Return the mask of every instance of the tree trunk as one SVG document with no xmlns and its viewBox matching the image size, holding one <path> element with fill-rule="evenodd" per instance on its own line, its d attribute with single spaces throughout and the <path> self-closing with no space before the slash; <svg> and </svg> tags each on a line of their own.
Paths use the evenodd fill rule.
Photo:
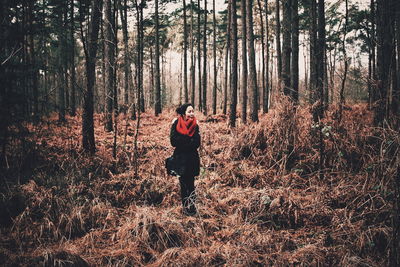
<svg viewBox="0 0 400 267">
<path fill-rule="evenodd" d="M 238 59 L 238 46 L 237 27 L 236 0 L 230 0 L 231 24 L 232 31 L 231 34 L 231 68 L 232 66 L 231 75 L 231 81 L 230 85 L 231 91 L 230 116 L 229 115 L 230 120 L 229 123 L 230 127 L 236 127 L 236 119 L 237 99 L 238 77 L 237 79 L 238 67 L 237 63 Z"/>
<path fill-rule="evenodd" d="M 70 105 L 71 103 L 70 113 L 71 117 L 76 115 L 76 89 L 75 85 L 76 81 L 75 60 L 75 40 L 74 33 L 75 29 L 74 22 L 74 0 L 71 0 L 70 7 L 70 40 L 71 44 L 70 51 L 70 70 L 71 74 L 70 76 L 71 98 Z"/>
<path fill-rule="evenodd" d="M 34 20 L 34 2 L 32 1 L 28 1 L 28 5 L 29 29 L 29 53 L 30 69 L 29 74 L 30 72 L 30 77 L 32 89 L 33 103 L 33 109 L 32 111 L 34 119 L 37 119 L 39 115 L 38 100 L 39 96 L 38 85 L 38 73 L 36 63 L 35 47 L 34 38 L 34 30 L 33 26 Z"/>
<path fill-rule="evenodd" d="M 156 33 L 155 56 L 155 87 L 156 85 L 155 94 L 155 115 L 158 116 L 161 112 L 161 96 L 160 75 L 160 61 L 159 34 L 159 25 L 158 4 L 158 0 L 155 0 L 155 29 Z"/>
<path fill-rule="evenodd" d="M 282 24 L 283 28 L 283 44 L 282 67 L 282 78 L 284 86 L 284 90 L 283 91 L 286 96 L 291 96 L 290 79 L 291 73 L 290 75 L 291 63 L 291 23 L 292 19 L 291 14 L 291 4 L 292 0 L 286 0 L 283 5 L 283 20 Z"/>
<path fill-rule="evenodd" d="M 184 34 L 183 43 L 183 53 L 184 51 L 183 60 L 183 79 L 184 103 L 188 103 L 188 94 L 187 67 L 187 25 L 186 6 L 186 0 L 183 0 L 183 19 L 184 27 L 183 36 Z"/>
<path fill-rule="evenodd" d="M 143 15 L 143 11 L 145 4 L 144 0 L 141 0 L 141 4 L 139 5 L 140 15 L 140 33 L 139 31 L 140 39 L 140 60 L 141 72 L 139 73 L 140 77 L 140 82 L 139 93 L 140 93 L 139 97 L 140 105 L 138 103 L 138 108 L 140 108 L 140 112 L 144 113 L 145 111 L 144 89 L 144 32 Z M 140 114 L 139 112 L 138 117 L 140 120 Z"/>
<path fill-rule="evenodd" d="M 65 54 L 64 47 L 65 49 L 65 40 L 66 39 L 62 38 L 59 47 L 59 52 L 58 50 L 59 55 L 58 64 L 59 64 L 58 69 L 58 91 L 58 120 L 61 122 L 65 122 L 65 88 L 66 84 L 65 77 L 65 70 L 63 65 Z"/>
<path fill-rule="evenodd" d="M 201 22 L 201 13 L 200 0 L 198 0 L 197 5 L 198 3 L 198 7 L 197 26 L 197 48 L 198 68 L 198 110 L 201 111 L 202 111 L 202 85 L 201 66 L 201 26 L 200 28 Z M 195 105 L 194 102 L 193 105 Z"/>
<path fill-rule="evenodd" d="M 223 114 L 227 114 L 228 94 L 228 85 L 229 65 L 229 54 L 231 47 L 231 1 L 229 1 L 228 4 L 228 12 L 227 31 L 226 49 L 225 58 L 225 70 L 224 81 L 225 79 L 224 86 L 224 93 L 223 110 Z"/>
<path fill-rule="evenodd" d="M 399 115 L 400 107 L 399 109 L 400 101 L 400 45 L 400 4 L 398 0 L 393 2 L 394 7 L 393 9 L 394 21 L 393 32 L 394 40 L 393 42 L 395 46 L 394 49 L 394 54 L 392 57 L 393 62 L 392 63 L 392 88 L 393 94 L 392 92 L 393 97 L 392 102 L 392 111 L 395 116 Z"/>
<path fill-rule="evenodd" d="M 128 9 L 127 0 L 123 0 L 123 5 L 120 5 L 120 14 L 122 27 L 124 50 L 124 96 L 125 114 L 128 110 L 129 106 L 129 95 L 131 91 L 131 85 L 130 87 L 131 79 L 131 69 L 130 65 L 131 61 L 130 56 L 129 45 L 128 24 L 127 19 L 128 15 L 127 10 Z"/>
<path fill-rule="evenodd" d="M 66 22 L 65 11 L 66 8 L 65 3 L 58 5 L 58 10 L 57 14 L 60 21 L 60 25 L 62 25 L 58 33 L 58 39 L 59 43 L 58 48 L 58 68 L 57 72 L 58 82 L 58 119 L 61 123 L 65 121 L 65 102 L 66 82 L 66 70 L 65 66 L 66 60 L 67 45 L 66 47 L 67 40 L 66 36 L 62 31 L 62 29 L 65 25 Z M 29 53 L 27 55 L 29 58 Z"/>
<path fill-rule="evenodd" d="M 113 122 L 114 96 L 114 60 L 115 45 L 114 40 L 114 33 L 113 35 L 114 27 L 114 21 L 112 9 L 112 4 L 111 0 L 105 0 L 104 6 L 105 18 L 104 22 L 105 46 L 105 76 L 106 100 L 106 122 L 105 129 L 109 132 L 113 130 Z"/>
<path fill-rule="evenodd" d="M 292 0 L 292 45 L 292 49 L 291 72 L 291 97 L 295 104 L 299 104 L 299 23 L 298 4 L 298 0 Z"/>
<path fill-rule="evenodd" d="M 250 111 L 251 119 L 254 123 L 258 121 L 258 108 L 259 110 L 258 101 L 258 94 L 257 73 L 256 66 L 255 51 L 254 44 L 253 21 L 253 0 L 246 0 L 247 24 L 247 39 L 249 50 L 249 90 L 251 94 L 251 100 Z"/>
<path fill-rule="evenodd" d="M 316 85 L 316 81 L 318 76 L 317 71 L 316 55 L 317 47 L 317 9 L 316 0 L 311 0 L 310 13 L 311 20 L 310 31 L 309 36 L 310 34 L 310 66 L 309 91 L 309 95 L 310 103 L 313 104 L 317 101 Z"/>
<path fill-rule="evenodd" d="M 316 62 L 316 69 L 318 70 L 318 74 L 316 87 L 318 98 L 316 107 L 313 114 L 314 122 L 318 123 L 318 128 L 317 126 L 319 141 L 319 146 L 318 144 L 319 152 L 319 178 L 322 180 L 324 177 L 324 171 L 323 173 L 324 165 L 324 142 L 323 140 L 321 119 L 323 118 L 324 114 L 324 108 L 323 104 L 324 100 L 324 75 L 325 53 L 325 5 L 324 0 L 318 0 L 318 36 L 317 41 Z"/>
<path fill-rule="evenodd" d="M 101 89 L 97 87 L 98 95 L 98 100 L 99 100 L 97 104 L 97 111 L 104 112 L 105 114 L 106 110 L 106 106 L 107 96 L 106 90 L 107 92 L 106 83 L 105 73 L 106 71 L 106 63 L 105 48 L 105 44 L 104 23 L 104 18 L 100 18 L 100 36 L 102 53 L 101 52 L 102 57 L 102 61 L 101 65 L 102 71 L 102 85 Z"/>
<path fill-rule="evenodd" d="M 377 67 L 378 83 L 376 95 L 377 99 L 374 110 L 374 123 L 376 126 L 381 125 L 388 117 L 388 89 L 390 85 L 390 65 L 392 61 L 393 49 L 392 18 L 391 7 L 391 0 L 382 0 L 377 2 L 377 29 Z"/>
<path fill-rule="evenodd" d="M 264 0 L 265 10 L 265 22 L 266 20 L 265 27 L 266 31 L 265 38 L 265 49 L 266 51 L 264 60 L 266 64 L 265 75 L 265 85 L 263 89 L 263 113 L 267 113 L 269 108 L 269 87 L 270 89 L 269 82 L 269 32 L 268 11 L 268 0 Z"/>
<path fill-rule="evenodd" d="M 376 4 L 375 0 L 371 0 L 370 4 L 371 14 L 371 57 L 372 83 L 371 100 L 371 106 L 374 104 L 377 99 L 377 94 L 376 96 L 377 87 L 376 89 L 377 84 L 376 63 L 376 41 L 377 43 L 376 36 Z"/>
<path fill-rule="evenodd" d="M 344 70 L 341 87 L 340 91 L 339 102 L 339 110 L 338 121 L 340 122 L 342 118 L 342 114 L 343 106 L 345 103 L 344 92 L 346 83 L 348 68 L 348 61 L 346 47 L 346 40 L 348 21 L 348 0 L 345 0 L 345 18 L 344 31 L 344 35 L 342 41 L 342 46 L 344 62 Z"/>
<path fill-rule="evenodd" d="M 191 81 L 191 103 L 193 106 L 194 108 L 195 102 L 195 65 L 194 46 L 194 34 L 193 36 L 194 28 L 194 22 L 193 5 L 193 1 L 191 0 L 190 3 L 191 8 L 190 11 L 191 24 L 190 37 L 190 43 L 191 63 L 190 71 Z"/>
<path fill-rule="evenodd" d="M 317 82 L 318 100 L 320 101 L 320 105 L 318 113 L 319 118 L 323 118 L 324 106 L 323 107 L 324 100 L 324 96 L 325 76 L 324 78 L 325 70 L 324 72 L 325 66 L 325 42 L 326 44 L 325 37 L 325 0 L 318 0 L 318 29 L 317 52 L 316 56 L 317 62 L 317 74 L 318 72 Z"/>
<path fill-rule="evenodd" d="M 265 71 L 265 67 L 267 63 L 265 59 L 265 51 L 266 49 L 264 37 L 265 36 L 264 32 L 265 32 L 264 26 L 265 28 L 263 17 L 263 11 L 261 3 L 261 0 L 257 0 L 259 13 L 260 17 L 261 37 L 261 59 L 260 61 L 262 65 L 261 68 L 262 68 L 261 73 L 261 78 L 262 98 L 264 101 L 264 93 L 266 85 L 266 78 Z M 265 15 L 265 16 L 267 20 L 268 15 L 267 12 Z M 261 103 L 261 99 L 260 102 L 258 103 Z M 264 108 L 264 103 L 263 106 Z"/>
<path fill-rule="evenodd" d="M 144 106 L 143 79 L 143 74 L 144 70 L 143 59 L 144 54 L 143 53 L 143 7 L 144 5 L 143 0 L 141 2 L 135 1 L 136 9 L 137 28 L 137 32 L 136 36 L 137 36 L 136 46 L 137 52 L 136 71 L 137 83 L 137 88 L 136 86 L 137 92 L 136 96 L 137 104 L 136 102 L 137 107 L 138 117 L 140 112 L 144 112 L 145 110 Z"/>
<path fill-rule="evenodd" d="M 89 24 L 89 34 L 87 44 L 83 41 L 85 47 L 86 65 L 87 86 L 84 92 L 84 99 L 82 121 L 82 142 L 84 150 L 94 154 L 95 150 L 94 124 L 93 115 L 93 90 L 95 83 L 96 78 L 95 71 L 97 48 L 98 36 L 100 20 L 101 16 L 102 4 L 102 0 L 92 0 L 91 3 L 92 10 L 91 13 L 91 18 Z"/>
<path fill-rule="evenodd" d="M 277 61 L 277 67 L 278 79 L 281 80 L 282 76 L 282 59 L 281 44 L 280 35 L 281 37 L 281 32 L 280 13 L 280 0 L 276 0 L 276 41 Z"/>
<path fill-rule="evenodd" d="M 207 0 L 204 0 L 204 22 L 203 43 L 203 78 L 202 82 L 203 82 L 202 88 L 203 92 L 202 97 L 202 105 L 203 114 L 207 116 L 207 11 Z"/>
<path fill-rule="evenodd" d="M 246 4 L 247 6 L 246 0 L 241 0 L 241 10 L 242 32 L 242 48 L 241 59 L 242 63 L 241 78 L 242 104 L 241 102 L 242 108 L 242 114 L 241 118 L 243 123 L 246 123 L 247 119 L 247 103 L 248 99 L 247 92 L 247 79 L 248 75 L 247 60 L 247 30 L 248 32 L 247 25 L 247 21 Z"/>
<path fill-rule="evenodd" d="M 215 0 L 213 0 L 213 75 L 213 84 L 212 107 L 214 116 L 216 114 L 217 102 L 217 60 L 216 49 L 217 51 L 216 42 L 216 23 Z"/>
<path fill-rule="evenodd" d="M 70 42 L 69 37 L 70 36 L 66 35 L 62 38 L 64 38 L 63 49 L 64 49 L 63 62 L 63 72 L 65 84 L 65 97 L 64 95 L 65 106 L 66 110 L 69 110 L 70 106 L 70 101 L 69 103 L 70 98 L 69 85 L 70 80 L 68 74 L 69 63 L 70 57 Z M 68 1 L 67 1 L 63 3 L 63 8 L 64 12 L 63 17 L 64 15 L 63 30 L 64 30 L 68 29 L 69 25 L 68 24 L 68 13 L 69 15 Z"/>
</svg>

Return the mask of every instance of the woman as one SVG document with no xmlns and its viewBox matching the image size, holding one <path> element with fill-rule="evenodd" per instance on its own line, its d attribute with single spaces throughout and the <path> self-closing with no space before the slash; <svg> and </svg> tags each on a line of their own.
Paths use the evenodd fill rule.
<svg viewBox="0 0 400 267">
<path fill-rule="evenodd" d="M 196 215 L 196 208 L 194 204 L 195 196 L 194 177 L 199 175 L 200 163 L 199 155 L 197 150 L 200 145 L 200 140 L 199 127 L 195 118 L 193 106 L 190 104 L 184 104 L 175 110 L 178 114 L 178 118 L 173 120 L 170 133 L 170 140 L 172 145 L 175 149 L 173 155 L 175 159 L 175 170 L 174 170 L 179 178 L 181 189 L 181 196 L 183 208 L 183 213 L 187 215 Z"/>
</svg>

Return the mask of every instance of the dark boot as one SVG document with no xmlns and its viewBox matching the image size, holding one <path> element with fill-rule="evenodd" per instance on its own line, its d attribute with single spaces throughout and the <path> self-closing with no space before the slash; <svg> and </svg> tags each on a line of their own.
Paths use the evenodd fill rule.
<svg viewBox="0 0 400 267">
<path fill-rule="evenodd" d="M 183 213 L 186 215 L 192 216 L 196 214 L 197 212 L 195 205 L 195 201 L 194 182 L 194 177 L 182 177 L 180 178 L 181 192 L 181 197 L 182 201 Z"/>
</svg>

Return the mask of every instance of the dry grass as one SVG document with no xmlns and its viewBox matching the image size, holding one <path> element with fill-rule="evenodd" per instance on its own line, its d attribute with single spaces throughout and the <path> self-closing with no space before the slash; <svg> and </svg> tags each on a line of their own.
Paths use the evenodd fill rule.
<svg viewBox="0 0 400 267">
<path fill-rule="evenodd" d="M 80 152 L 80 121 L 70 117 L 66 125 L 56 125 L 55 116 L 38 125 L 25 125 L 33 134 L 27 139 L 39 155 L 29 181 L 19 186 L 11 187 L 3 194 L 3 204 L 19 195 L 24 205 L 23 211 L 12 216 L 12 225 L 0 227 L 0 264 L 9 265 L 17 262 L 23 266 L 41 265 L 48 266 L 235 266 L 274 265 L 324 266 L 328 265 L 351 266 L 372 266 L 389 265 L 389 247 L 392 237 L 391 223 L 394 195 L 393 186 L 398 160 L 399 135 L 395 130 L 372 128 L 371 115 L 364 105 L 357 105 L 346 108 L 340 126 L 335 121 L 335 108 L 328 112 L 324 122 L 325 162 L 325 178 L 321 182 L 318 175 L 318 151 L 313 142 L 311 116 L 308 108 L 288 109 L 289 105 L 282 103 L 269 113 L 262 116 L 259 124 L 241 125 L 236 129 L 230 129 L 224 116 L 199 116 L 202 141 L 200 152 L 202 163 L 201 175 L 196 179 L 198 215 L 191 217 L 181 215 L 179 185 L 176 178 L 167 176 L 164 169 L 164 159 L 172 153 L 168 135 L 173 113 L 168 111 L 158 117 L 143 113 L 138 146 L 139 177 L 134 177 L 133 138 L 135 123 L 120 116 L 117 159 L 112 159 L 112 133 L 105 133 L 101 124 L 101 116 L 96 116 L 97 153 L 93 157 Z M 294 164 L 289 170 L 285 168 L 289 155 L 289 136 L 294 140 L 293 156 Z M 20 146 L 17 141 L 14 145 L 17 152 Z"/>
</svg>

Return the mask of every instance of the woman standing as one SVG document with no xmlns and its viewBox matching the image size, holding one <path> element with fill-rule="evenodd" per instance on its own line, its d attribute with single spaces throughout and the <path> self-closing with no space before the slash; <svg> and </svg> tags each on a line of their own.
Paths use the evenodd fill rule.
<svg viewBox="0 0 400 267">
<path fill-rule="evenodd" d="M 181 189 L 181 196 L 183 208 L 183 213 L 187 215 L 196 215 L 195 197 L 194 177 L 199 175 L 200 165 L 200 158 L 197 150 L 200 145 L 200 140 L 199 127 L 195 118 L 193 106 L 190 104 L 184 104 L 176 109 L 179 118 L 174 119 L 171 126 L 170 137 L 171 144 L 175 149 L 173 155 L 175 162 L 175 170 L 174 170 L 179 178 Z"/>
</svg>

